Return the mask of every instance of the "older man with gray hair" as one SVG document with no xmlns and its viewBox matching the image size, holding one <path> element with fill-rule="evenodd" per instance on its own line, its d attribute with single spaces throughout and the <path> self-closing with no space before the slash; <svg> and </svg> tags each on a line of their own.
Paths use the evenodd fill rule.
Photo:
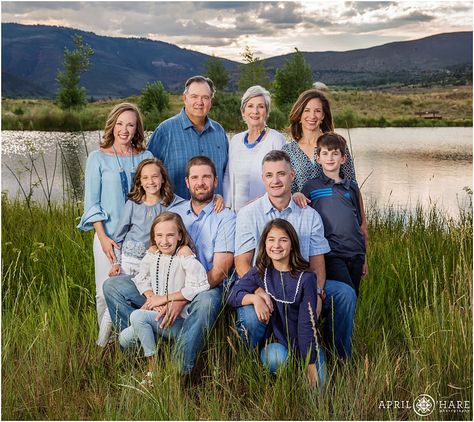
<svg viewBox="0 0 474 422">
<path fill-rule="evenodd" d="M 242 207 L 266 193 L 261 178 L 261 162 L 266 153 L 272 150 L 281 150 L 285 142 L 285 137 L 279 132 L 265 126 L 271 110 L 271 95 L 264 87 L 257 85 L 247 89 L 241 100 L 241 115 L 248 128 L 246 131 L 237 134 L 231 139 L 229 147 L 229 159 L 224 178 L 224 197 L 226 205 L 236 212 Z"/>
<path fill-rule="evenodd" d="M 223 180 L 228 157 L 228 142 L 223 126 L 208 117 L 215 91 L 213 80 L 197 74 L 186 81 L 183 96 L 184 106 L 180 113 L 162 122 L 156 129 L 149 140 L 148 148 L 154 156 L 163 162 L 171 179 L 174 193 L 186 199 L 190 199 L 190 195 L 185 183 L 185 162 L 196 156 L 205 156 L 211 159 L 216 167 L 217 177 L 219 181 Z M 218 183 L 215 193 L 223 194 L 222 182 Z"/>
</svg>

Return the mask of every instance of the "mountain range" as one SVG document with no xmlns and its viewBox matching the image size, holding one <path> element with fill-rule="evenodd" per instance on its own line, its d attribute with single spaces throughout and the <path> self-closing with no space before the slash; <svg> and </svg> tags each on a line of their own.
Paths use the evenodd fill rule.
<svg viewBox="0 0 474 422">
<path fill-rule="evenodd" d="M 2 23 L 2 97 L 53 97 L 57 87 L 55 79 L 58 69 L 62 69 L 64 48 L 73 49 L 73 35 L 78 34 L 94 50 L 91 69 L 81 76 L 81 85 L 86 88 L 88 97 L 122 97 L 138 94 L 147 82 L 161 80 L 167 90 L 179 92 L 188 76 L 204 73 L 205 65 L 210 56 L 163 42 L 140 38 L 124 38 L 100 36 L 93 33 L 70 28 L 40 25 L 25 25 L 13 23 Z M 395 42 L 370 48 L 339 52 L 332 51 L 320 52 L 303 52 L 307 62 L 312 67 L 314 79 L 331 85 L 371 87 L 390 82 L 406 83 L 441 78 L 454 73 L 471 84 L 473 35 L 471 31 L 440 34 L 411 41 Z M 270 79 L 291 55 L 282 55 L 262 60 Z M 221 60 L 231 76 L 229 87 L 233 89 L 238 78 L 241 64 L 227 59 Z"/>
</svg>

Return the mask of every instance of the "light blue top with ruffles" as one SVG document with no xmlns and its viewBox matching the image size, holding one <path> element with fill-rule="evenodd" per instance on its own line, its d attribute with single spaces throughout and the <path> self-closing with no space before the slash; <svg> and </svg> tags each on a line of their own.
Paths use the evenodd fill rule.
<svg viewBox="0 0 474 422">
<path fill-rule="evenodd" d="M 127 176 L 129 192 L 132 184 L 131 173 L 136 171 L 139 163 L 144 159 L 154 157 L 149 150 L 132 156 L 118 156 L 107 154 L 99 150 L 90 153 L 86 165 L 85 180 L 84 213 L 77 227 L 84 231 L 93 230 L 93 222 L 102 221 L 104 226 L 105 232 L 109 238 L 114 233 L 119 222 L 121 213 L 126 201 L 122 189 L 120 175 L 120 166 L 122 166 Z"/>
</svg>

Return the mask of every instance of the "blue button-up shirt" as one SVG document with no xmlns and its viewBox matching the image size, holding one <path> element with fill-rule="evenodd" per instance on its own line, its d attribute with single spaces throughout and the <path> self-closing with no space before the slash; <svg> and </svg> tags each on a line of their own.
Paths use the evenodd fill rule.
<svg viewBox="0 0 474 422">
<path fill-rule="evenodd" d="M 224 130 L 220 124 L 207 117 L 204 130 L 199 132 L 186 114 L 184 108 L 180 113 L 162 122 L 156 129 L 149 140 L 148 149 L 155 157 L 160 159 L 164 164 L 170 177 L 173 187 L 173 192 L 185 199 L 190 199 L 190 195 L 185 183 L 186 162 L 196 156 L 202 155 L 211 159 L 215 163 L 218 180 L 218 184 L 215 193 L 223 195 L 223 180 L 228 158 L 228 141 Z"/>
<path fill-rule="evenodd" d="M 268 222 L 277 218 L 285 219 L 293 225 L 299 238 L 301 254 L 306 261 L 312 256 L 324 254 L 330 251 L 328 242 L 324 236 L 324 227 L 320 216 L 314 209 L 307 207 L 303 209 L 297 206 L 291 197 L 288 207 L 281 211 L 277 210 L 270 201 L 267 194 L 244 207 L 240 209 L 237 215 L 236 226 L 236 232 L 235 255 L 237 256 L 253 250 L 256 252 L 260 238 L 265 226 Z M 254 266 L 257 253 L 254 253 L 253 264 Z"/>
<path fill-rule="evenodd" d="M 235 231 L 235 213 L 229 209 L 225 209 L 219 213 L 214 212 L 214 201 L 212 201 L 196 216 L 192 210 L 190 200 L 173 207 L 172 211 L 181 216 L 188 232 L 195 244 L 197 251 L 197 258 L 205 268 L 207 273 L 213 266 L 213 259 L 214 253 L 225 252 L 234 253 Z"/>
</svg>

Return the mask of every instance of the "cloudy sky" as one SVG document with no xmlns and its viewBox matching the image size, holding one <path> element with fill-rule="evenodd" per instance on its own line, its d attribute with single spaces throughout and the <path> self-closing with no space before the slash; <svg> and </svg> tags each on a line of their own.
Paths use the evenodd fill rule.
<svg viewBox="0 0 474 422">
<path fill-rule="evenodd" d="M 302 51 L 341 51 L 380 45 L 388 42 L 415 39 L 439 33 L 473 30 L 473 13 L 471 1 L 401 1 L 397 2 L 381 1 L 348 2 L 325 1 L 248 2 L 83 2 L 14 2 L 2 1 L 2 22 L 10 22 L 67 26 L 93 32 L 102 35 L 122 37 L 142 37 L 169 42 L 182 47 L 234 60 L 241 61 L 241 54 L 247 44 L 259 57 L 264 58 L 291 52 L 296 47 Z"/>
</svg>

